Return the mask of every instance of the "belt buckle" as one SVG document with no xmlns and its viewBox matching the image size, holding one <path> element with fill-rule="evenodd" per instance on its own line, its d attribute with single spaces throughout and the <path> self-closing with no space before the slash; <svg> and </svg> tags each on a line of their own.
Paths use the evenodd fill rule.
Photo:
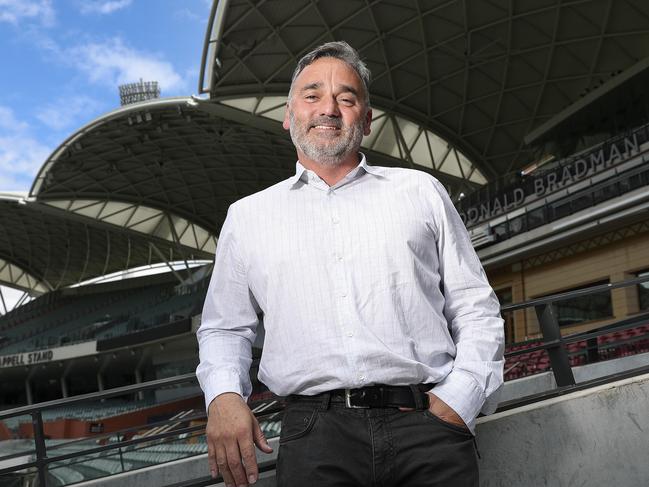
<svg viewBox="0 0 649 487">
<path fill-rule="evenodd" d="M 358 409 L 367 409 L 371 406 L 364 405 L 366 406 L 353 405 L 351 402 L 351 389 L 346 389 L 344 390 L 345 394 L 345 404 L 347 408 Z"/>
</svg>

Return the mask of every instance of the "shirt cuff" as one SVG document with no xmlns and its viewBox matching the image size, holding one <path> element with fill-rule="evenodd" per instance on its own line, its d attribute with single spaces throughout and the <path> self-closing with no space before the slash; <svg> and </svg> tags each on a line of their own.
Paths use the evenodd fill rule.
<svg viewBox="0 0 649 487">
<path fill-rule="evenodd" d="M 201 386 L 204 392 L 206 411 L 209 411 L 209 406 L 214 399 L 221 394 L 229 392 L 236 393 L 243 397 L 244 401 L 248 401 L 242 390 L 240 379 L 235 371 L 225 371 L 213 372 L 203 380 Z"/>
<path fill-rule="evenodd" d="M 473 434 L 475 434 L 475 421 L 486 399 L 485 394 L 473 378 L 468 373 L 454 369 L 439 383 L 430 391 L 432 393 L 453 409 L 462 419 Z"/>
</svg>

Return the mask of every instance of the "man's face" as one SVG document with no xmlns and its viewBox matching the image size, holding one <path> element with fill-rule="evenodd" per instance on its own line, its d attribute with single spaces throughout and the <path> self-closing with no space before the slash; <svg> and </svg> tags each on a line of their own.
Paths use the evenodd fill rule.
<svg viewBox="0 0 649 487">
<path fill-rule="evenodd" d="M 285 129 L 290 130 L 291 137 L 299 153 L 318 164 L 335 166 L 356 158 L 363 135 L 370 134 L 371 111 L 366 105 L 364 99 L 365 95 L 362 82 L 356 72 L 344 62 L 334 58 L 325 57 L 317 60 L 303 70 L 294 82 L 283 125 Z"/>
</svg>

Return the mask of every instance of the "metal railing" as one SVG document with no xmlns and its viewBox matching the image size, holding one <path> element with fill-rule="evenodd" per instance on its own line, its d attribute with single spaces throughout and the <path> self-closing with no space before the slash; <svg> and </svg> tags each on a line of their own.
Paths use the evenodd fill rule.
<svg viewBox="0 0 649 487">
<path fill-rule="evenodd" d="M 166 439 L 183 434 L 195 434 L 204 431 L 204 424 L 184 427 L 165 432 L 118 442 L 86 448 L 79 452 L 72 452 L 59 455 L 48 455 L 53 451 L 64 446 L 89 440 L 86 438 L 48 447 L 45 442 L 43 412 L 63 406 L 79 404 L 89 400 L 96 401 L 131 394 L 135 395 L 144 391 L 196 382 L 196 376 L 192 373 L 170 378 L 157 380 L 74 397 L 50 401 L 35 405 L 21 407 L 0 412 L 0 421 L 11 417 L 31 415 L 34 436 L 35 456 L 34 460 L 0 469 L 0 477 L 5 474 L 22 471 L 32 468 L 36 468 L 39 487 L 48 487 L 47 470 L 54 463 L 104 452 L 116 449 L 116 454 L 122 449 Z M 557 318 L 556 303 L 568 299 L 649 282 L 649 276 L 614 283 L 600 285 L 536 299 L 522 303 L 503 306 L 501 312 L 511 312 L 533 307 L 539 320 L 542 344 L 508 352 L 505 356 L 510 357 L 542 350 L 547 351 L 559 393 L 563 393 L 580 387 L 576 383 L 570 362 L 567 347 L 569 343 L 592 340 L 596 341 L 597 337 L 649 323 L 649 312 L 636 315 L 600 329 L 568 336 L 562 336 Z M 215 483 L 214 479 L 202 478 L 187 481 L 177 485 L 198 487 Z M 101 439 L 142 429 L 141 426 L 118 432 L 114 432 L 93 436 L 93 440 Z M 183 423 L 189 420 L 206 421 L 206 414 L 202 413 L 183 418 Z M 22 452 L 0 457 L 0 462 L 13 458 L 25 456 L 28 452 Z M 146 425 L 152 427 L 174 423 L 180 420 L 172 419 Z M 618 377 L 620 373 L 598 379 L 598 383 Z M 276 408 L 271 410 L 265 409 L 259 416 L 277 412 Z M 544 399 L 548 394 L 537 395 L 532 400 Z M 518 403 L 530 402 L 531 398 L 522 398 Z M 506 408 L 515 407 L 510 403 Z"/>
<path fill-rule="evenodd" d="M 534 308 L 539 322 L 541 334 L 541 345 L 511 351 L 506 354 L 506 358 L 542 350 L 547 351 L 551 367 L 558 387 L 576 385 L 572 368 L 569 363 L 569 355 L 567 349 L 567 344 L 588 340 L 592 340 L 612 332 L 633 328 L 642 323 L 649 323 L 649 313 L 639 314 L 633 317 L 617 322 L 615 326 L 610 326 L 589 332 L 566 336 L 562 335 L 558 321 L 555 303 L 581 296 L 585 296 L 641 284 L 649 281 L 649 276 L 645 276 L 614 283 L 603 284 L 568 292 L 561 293 L 516 304 L 503 306 L 500 312 L 511 312 L 528 308 Z"/>
<path fill-rule="evenodd" d="M 5 411 L 0 411 L 0 421 L 10 418 L 30 415 L 33 432 L 35 460 L 0 469 L 0 476 L 36 467 L 39 487 L 48 487 L 47 475 L 48 467 L 53 463 L 112 450 L 118 453 L 120 449 L 132 446 L 177 436 L 181 434 L 189 434 L 205 430 L 203 425 L 184 427 L 158 434 L 89 448 L 85 448 L 81 451 L 50 456 L 49 451 L 76 443 L 87 442 L 88 438 L 46 448 L 43 413 L 64 406 L 78 405 L 91 400 L 98 401 L 125 395 L 136 395 L 141 392 L 188 383 L 196 383 L 195 374 L 191 373 L 175 377 L 157 380 L 62 399 L 54 400 L 34 405 L 20 407 Z M 134 428 L 128 430 L 109 433 L 93 436 L 91 440 L 98 440 L 126 433 Z M 31 452 L 20 452 L 0 457 L 0 461 L 6 461 L 15 458 L 23 457 Z M 196 420 L 205 420 L 205 413 L 183 419 L 183 421 Z M 146 425 L 148 427 L 158 426 L 177 421 L 173 419 Z"/>
</svg>

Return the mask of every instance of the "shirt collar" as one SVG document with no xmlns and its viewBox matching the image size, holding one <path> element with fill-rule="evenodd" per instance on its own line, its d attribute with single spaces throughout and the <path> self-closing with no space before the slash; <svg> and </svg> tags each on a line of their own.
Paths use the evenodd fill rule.
<svg viewBox="0 0 649 487">
<path fill-rule="evenodd" d="M 358 165 L 349 172 L 336 186 L 346 181 L 357 178 L 364 173 L 368 173 L 377 176 L 383 176 L 381 168 L 371 166 L 367 163 L 365 154 L 360 153 L 361 159 Z M 289 184 L 292 188 L 300 181 L 306 182 L 310 171 L 305 168 L 298 160 L 296 163 L 296 174 L 289 179 Z"/>
</svg>

